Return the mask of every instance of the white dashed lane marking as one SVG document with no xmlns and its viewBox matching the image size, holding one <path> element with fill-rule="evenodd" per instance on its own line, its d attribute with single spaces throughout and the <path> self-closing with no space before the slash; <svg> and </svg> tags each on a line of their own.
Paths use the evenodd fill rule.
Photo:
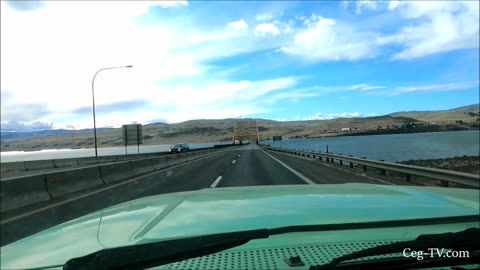
<svg viewBox="0 0 480 270">
<path fill-rule="evenodd" d="M 237 161 L 235 160 L 233 160 L 232 163 L 233 164 Z"/>
<path fill-rule="evenodd" d="M 222 178 L 222 176 L 218 176 L 215 181 L 211 184 L 210 188 L 215 188 L 218 184 Z"/>
</svg>

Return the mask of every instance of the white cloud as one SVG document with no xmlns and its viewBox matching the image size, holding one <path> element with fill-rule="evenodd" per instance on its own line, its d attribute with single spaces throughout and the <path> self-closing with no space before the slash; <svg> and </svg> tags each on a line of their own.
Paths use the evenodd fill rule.
<svg viewBox="0 0 480 270">
<path fill-rule="evenodd" d="M 273 19 L 275 17 L 272 14 L 268 13 L 260 13 L 262 14 L 257 14 L 256 16 L 256 20 L 259 21 L 265 21 Z"/>
<path fill-rule="evenodd" d="M 278 93 L 274 95 L 269 95 L 267 99 L 263 102 L 270 103 L 275 103 L 281 100 L 289 100 L 292 102 L 296 102 L 302 99 L 315 97 L 320 96 L 324 94 L 319 91 L 314 91 L 317 89 L 313 88 L 301 88 L 299 89 L 292 89 L 287 92 L 284 92 Z"/>
<path fill-rule="evenodd" d="M 169 7 L 184 6 L 188 6 L 188 2 L 185 0 L 176 1 L 174 0 L 167 0 L 165 1 L 157 1 L 158 5 L 164 7 Z"/>
<path fill-rule="evenodd" d="M 348 112 L 336 113 L 332 113 L 324 114 L 320 112 L 319 112 L 315 114 L 315 115 L 304 118 L 303 120 L 329 120 L 337 118 L 348 118 L 361 117 L 365 117 L 376 116 L 376 114 L 362 114 L 358 112 Z"/>
<path fill-rule="evenodd" d="M 242 19 L 240 20 L 231 22 L 227 24 L 227 27 L 234 30 L 238 30 L 243 31 L 248 29 L 248 26 L 246 22 Z"/>
<path fill-rule="evenodd" d="M 460 82 L 444 83 L 424 85 L 402 86 L 383 87 L 376 89 L 378 91 L 369 91 L 368 94 L 386 96 L 395 96 L 407 93 L 422 92 L 430 92 L 447 91 L 451 91 L 464 90 L 474 88 L 478 88 L 479 84 L 479 81 L 472 82 Z"/>
<path fill-rule="evenodd" d="M 430 91 L 445 91 L 460 90 L 467 89 L 480 86 L 478 80 L 477 82 L 461 83 L 450 83 L 444 84 L 424 85 L 420 86 L 396 87 L 393 93 L 421 92 Z"/>
<path fill-rule="evenodd" d="M 286 53 L 301 56 L 309 60 L 356 60 L 374 57 L 377 53 L 376 47 L 374 43 L 376 35 L 372 33 L 354 31 L 349 25 L 339 23 L 332 19 L 319 17 L 314 14 L 303 22 L 307 25 L 307 29 L 295 35 L 293 43 L 283 47 L 279 50 Z"/>
<path fill-rule="evenodd" d="M 74 126 L 83 128 L 92 126 L 90 116 L 71 114 L 75 109 L 92 106 L 91 85 L 93 74 L 100 68 L 132 64 L 134 68 L 102 71 L 95 80 L 95 101 L 98 106 L 147 97 L 155 101 L 152 106 L 135 111 L 116 111 L 109 114 L 97 115 L 98 127 L 116 125 L 133 121 L 144 122 L 153 119 L 163 118 L 169 121 L 181 121 L 198 117 L 223 116 L 221 112 L 230 113 L 224 116 L 247 115 L 261 110 L 254 103 L 246 104 L 249 99 L 244 94 L 254 97 L 285 86 L 294 85 L 297 78 L 279 78 L 270 80 L 240 81 L 218 80 L 226 76 L 206 75 L 212 68 L 202 63 L 206 60 L 259 50 L 276 45 L 268 43 L 258 44 L 247 31 L 236 31 L 248 27 L 244 20 L 233 22 L 232 27 L 220 28 L 216 31 L 205 31 L 182 22 L 161 22 L 154 25 L 142 25 L 137 18 L 147 12 L 151 6 L 162 5 L 162 2 L 95 2 L 91 1 L 57 2 L 47 2 L 46 6 L 33 11 L 21 12 L 13 9 L 1 1 L 1 32 L 2 124 L 12 120 L 27 124 L 37 121 L 52 123 L 54 127 Z M 221 98 L 227 90 L 231 92 L 242 90 L 238 95 L 245 104 L 238 104 L 232 101 L 235 96 L 230 96 L 222 103 Z M 109 19 L 105 20 L 105 14 L 109 14 Z M 3 98 L 8 91 L 8 99 Z"/>
<path fill-rule="evenodd" d="M 439 53 L 462 49 L 474 48 L 478 48 L 480 43 L 479 34 L 479 1 L 368 1 L 355 1 L 355 10 L 358 15 L 364 10 L 379 10 L 384 9 L 390 12 L 397 12 L 405 19 L 406 25 L 397 30 L 393 34 L 385 35 L 378 34 L 375 38 L 376 42 L 371 46 L 383 46 L 393 44 L 399 44 L 403 49 L 392 56 L 392 60 L 406 60 L 418 58 L 434 54 Z M 347 8 L 350 2 L 345 0 L 342 5 Z"/>
<path fill-rule="evenodd" d="M 361 10 L 377 10 L 378 6 L 381 1 L 362 0 L 358 0 L 360 1 L 355 1 L 356 5 L 356 13 L 359 14 L 363 11 Z"/>
<path fill-rule="evenodd" d="M 396 33 L 392 35 L 380 37 L 377 39 L 379 45 L 395 43 L 402 45 L 405 49 L 393 55 L 392 59 L 412 59 L 454 50 L 479 47 L 479 1 L 398 1 L 389 3 L 388 10 L 397 10 L 405 19 L 416 19 L 419 23 L 409 25 L 402 28 Z"/>
<path fill-rule="evenodd" d="M 147 123 L 149 120 L 161 118 L 174 123 L 198 118 L 209 119 L 231 118 L 240 115 L 246 116 L 266 111 L 260 104 L 264 96 L 270 93 L 296 86 L 298 82 L 298 78 L 292 77 L 283 77 L 266 80 L 252 81 L 248 80 L 238 81 L 210 81 L 202 83 L 192 83 L 184 82 L 153 86 L 139 91 L 138 96 L 147 96 L 152 103 L 149 107 L 139 113 L 128 111 L 113 112 L 109 114 L 97 116 L 97 120 L 98 126 L 113 126 L 117 127 L 129 122 L 136 121 L 140 123 Z M 92 126 L 89 118 L 72 121 L 60 122 L 55 123 L 54 127 L 63 127 L 67 125 L 73 125 L 84 128 Z"/>
<path fill-rule="evenodd" d="M 370 90 L 383 89 L 387 87 L 385 86 L 374 86 L 366 84 L 357 84 L 359 85 L 354 85 L 349 89 L 356 90 L 365 91 Z"/>
<path fill-rule="evenodd" d="M 274 24 L 270 23 L 264 23 L 256 26 L 254 30 L 254 34 L 257 36 L 262 36 L 271 35 L 275 36 L 279 34 L 280 32 L 279 30 Z"/>
</svg>

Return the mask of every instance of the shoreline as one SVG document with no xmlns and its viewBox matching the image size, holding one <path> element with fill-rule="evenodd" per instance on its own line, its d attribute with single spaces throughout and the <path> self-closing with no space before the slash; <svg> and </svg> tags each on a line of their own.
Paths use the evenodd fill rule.
<svg viewBox="0 0 480 270">
<path fill-rule="evenodd" d="M 469 128 L 461 127 L 450 129 L 426 129 L 422 128 L 418 129 L 398 129 L 380 130 L 376 130 L 355 132 L 333 133 L 328 133 L 320 135 L 315 135 L 306 137 L 302 137 L 288 138 L 291 139 L 301 139 L 305 138 L 306 139 L 319 138 L 334 137 L 357 136 L 381 135 L 409 134 L 420 133 L 430 133 L 447 132 L 470 131 L 480 131 L 480 128 L 477 126 Z"/>
<path fill-rule="evenodd" d="M 480 155 L 476 156 L 467 156 L 465 155 L 461 157 L 456 157 L 433 159 L 428 159 L 410 160 L 398 162 L 397 163 L 409 165 L 413 165 L 417 166 L 434 168 L 447 170 L 467 173 L 479 175 L 480 173 Z"/>
</svg>

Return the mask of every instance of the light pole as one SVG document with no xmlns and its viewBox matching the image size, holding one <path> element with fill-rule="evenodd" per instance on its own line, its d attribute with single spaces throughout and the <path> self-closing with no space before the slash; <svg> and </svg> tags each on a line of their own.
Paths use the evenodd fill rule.
<svg viewBox="0 0 480 270">
<path fill-rule="evenodd" d="M 134 66 L 130 65 L 126 65 L 128 66 L 123 66 L 113 67 L 103 68 L 97 71 L 94 76 L 92 80 L 92 92 L 93 110 L 94 129 L 94 137 L 95 151 L 95 155 L 96 159 L 98 157 L 97 146 L 96 126 L 95 108 L 94 89 L 94 85 L 95 79 L 97 75 L 100 71 L 111 69 L 126 68 L 131 68 Z"/>
</svg>

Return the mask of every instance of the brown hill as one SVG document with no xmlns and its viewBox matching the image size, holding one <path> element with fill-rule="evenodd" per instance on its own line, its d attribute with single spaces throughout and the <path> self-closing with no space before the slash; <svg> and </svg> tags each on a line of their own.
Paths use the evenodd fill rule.
<svg viewBox="0 0 480 270">
<path fill-rule="evenodd" d="M 420 121 L 431 122 L 445 122 L 454 121 L 475 122 L 479 116 L 478 111 L 478 104 L 444 111 L 434 111 L 399 112 L 384 116 L 359 118 L 340 118 L 329 120 L 289 121 L 277 121 L 265 119 L 250 119 L 257 121 L 261 140 L 276 135 L 281 135 L 285 137 L 299 137 L 308 136 L 312 137 L 325 136 L 333 136 L 342 134 L 341 128 L 350 128 L 352 132 L 375 131 L 387 129 L 392 130 L 401 128 L 405 123 L 420 123 Z M 156 123 L 143 125 L 144 145 L 174 144 L 180 142 L 193 143 L 223 141 L 231 141 L 235 124 L 238 119 L 206 119 L 192 120 L 174 124 Z M 79 132 L 51 135 L 26 139 L 2 140 L 1 145 L 2 151 L 10 151 L 19 150 L 28 151 L 45 149 L 78 148 L 93 148 L 93 132 L 79 131 Z M 123 142 L 121 128 L 99 130 L 97 133 L 99 147 L 121 146 Z"/>
<path fill-rule="evenodd" d="M 434 111 L 413 111 L 397 112 L 388 115 L 395 117 L 408 117 L 416 119 L 420 121 L 440 123 L 444 123 L 458 121 L 471 122 L 476 121 L 477 118 L 480 117 L 480 111 L 479 104 L 475 104 L 467 106 L 461 107 L 448 110 Z"/>
</svg>

